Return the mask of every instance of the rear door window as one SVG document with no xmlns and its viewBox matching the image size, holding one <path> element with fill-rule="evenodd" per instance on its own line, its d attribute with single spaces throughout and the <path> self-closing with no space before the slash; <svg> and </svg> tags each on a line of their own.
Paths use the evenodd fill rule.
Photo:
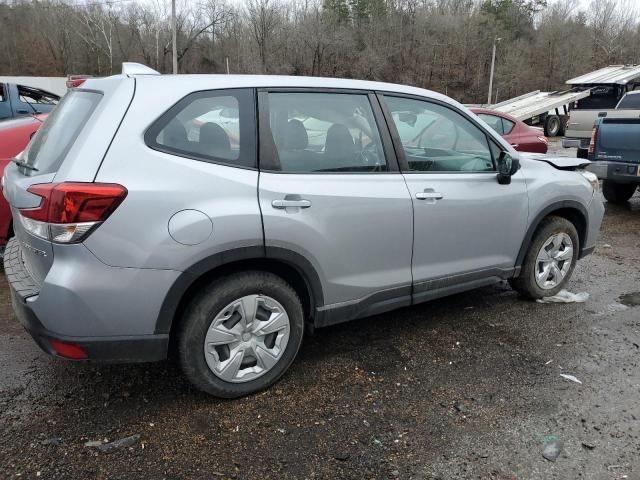
<svg viewBox="0 0 640 480">
<path fill-rule="evenodd" d="M 197 92 L 189 95 L 172 107 L 147 130 L 145 140 L 149 147 L 167 153 L 203 161 L 247 168 L 256 168 L 255 133 L 256 128 L 253 90 L 249 89 L 234 89 Z"/>
<path fill-rule="evenodd" d="M 68 152 L 91 116 L 103 95 L 94 91 L 71 90 L 55 108 L 35 135 L 25 151 L 23 160 L 26 164 L 36 168 L 39 174 L 56 172 Z"/>
<path fill-rule="evenodd" d="M 384 152 L 380 135 L 367 94 L 333 93 L 282 92 L 268 94 L 269 128 L 277 159 L 277 170 L 302 173 L 319 172 L 378 172 L 389 171 Z"/>
</svg>

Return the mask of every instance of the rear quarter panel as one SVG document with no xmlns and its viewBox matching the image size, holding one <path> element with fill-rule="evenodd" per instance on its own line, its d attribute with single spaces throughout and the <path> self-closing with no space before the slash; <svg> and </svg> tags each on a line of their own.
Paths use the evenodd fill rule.
<svg viewBox="0 0 640 480">
<path fill-rule="evenodd" d="M 144 132 L 154 121 L 180 99 L 196 89 L 189 82 L 172 89 L 145 86 L 145 79 L 136 79 L 139 83 L 133 102 L 97 174 L 96 181 L 118 183 L 128 188 L 128 195 L 122 204 L 84 243 L 99 259 L 108 265 L 122 267 L 164 269 L 184 271 L 198 262 L 215 254 L 237 248 L 263 246 L 262 224 L 257 193 L 258 171 L 205 162 L 153 150 L 144 143 Z M 185 210 L 196 210 L 205 214 L 211 220 L 211 235 L 196 245 L 184 245 L 173 239 L 169 232 L 169 222 L 175 214 Z M 197 90 L 216 89 L 214 81 Z"/>
</svg>

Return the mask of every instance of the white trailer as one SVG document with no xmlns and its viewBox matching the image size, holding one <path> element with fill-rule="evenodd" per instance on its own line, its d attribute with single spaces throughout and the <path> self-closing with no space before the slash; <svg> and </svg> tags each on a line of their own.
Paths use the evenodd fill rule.
<svg viewBox="0 0 640 480">
<path fill-rule="evenodd" d="M 544 92 L 537 90 L 490 106 L 491 109 L 508 114 L 530 125 L 541 125 L 544 129 L 545 135 L 551 137 L 563 134 L 566 123 L 566 117 L 568 113 L 568 106 L 572 103 L 590 95 L 590 89 L 572 89 L 567 91 Z"/>
</svg>

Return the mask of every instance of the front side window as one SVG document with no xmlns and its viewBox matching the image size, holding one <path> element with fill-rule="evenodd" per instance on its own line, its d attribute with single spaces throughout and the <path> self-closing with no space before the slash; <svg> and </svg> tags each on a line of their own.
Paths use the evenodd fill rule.
<svg viewBox="0 0 640 480">
<path fill-rule="evenodd" d="M 414 99 L 386 96 L 385 100 L 398 133 L 408 166 L 408 171 L 453 172 L 477 172 L 494 171 L 493 159 L 488 138 L 484 132 L 469 120 L 454 110 L 438 104 Z"/>
<path fill-rule="evenodd" d="M 269 126 L 278 159 L 275 163 L 283 172 L 376 172 L 388 170 L 377 125 L 367 95 L 353 94 L 283 92 L 268 94 Z"/>
<path fill-rule="evenodd" d="M 252 90 L 237 90 L 197 92 L 184 98 L 165 113 L 145 134 L 145 140 L 150 147 L 164 152 L 206 161 L 244 167 L 255 167 L 255 149 L 254 143 L 255 120 Z"/>
</svg>

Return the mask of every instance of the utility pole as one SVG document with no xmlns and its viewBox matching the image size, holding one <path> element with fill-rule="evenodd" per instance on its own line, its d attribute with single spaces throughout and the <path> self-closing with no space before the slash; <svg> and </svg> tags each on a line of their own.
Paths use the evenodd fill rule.
<svg viewBox="0 0 640 480">
<path fill-rule="evenodd" d="M 172 74 L 178 74 L 177 49 L 177 42 L 176 37 L 177 39 L 176 28 L 176 0 L 172 0 L 172 14 L 171 18 L 172 38 Z M 495 43 L 494 45 L 494 54 L 495 52 Z"/>
<path fill-rule="evenodd" d="M 488 106 L 492 105 L 492 95 L 493 81 L 495 64 L 496 48 L 497 42 L 501 41 L 502 38 L 495 36 L 493 44 L 492 60 L 491 65 L 488 94 Z"/>
</svg>

